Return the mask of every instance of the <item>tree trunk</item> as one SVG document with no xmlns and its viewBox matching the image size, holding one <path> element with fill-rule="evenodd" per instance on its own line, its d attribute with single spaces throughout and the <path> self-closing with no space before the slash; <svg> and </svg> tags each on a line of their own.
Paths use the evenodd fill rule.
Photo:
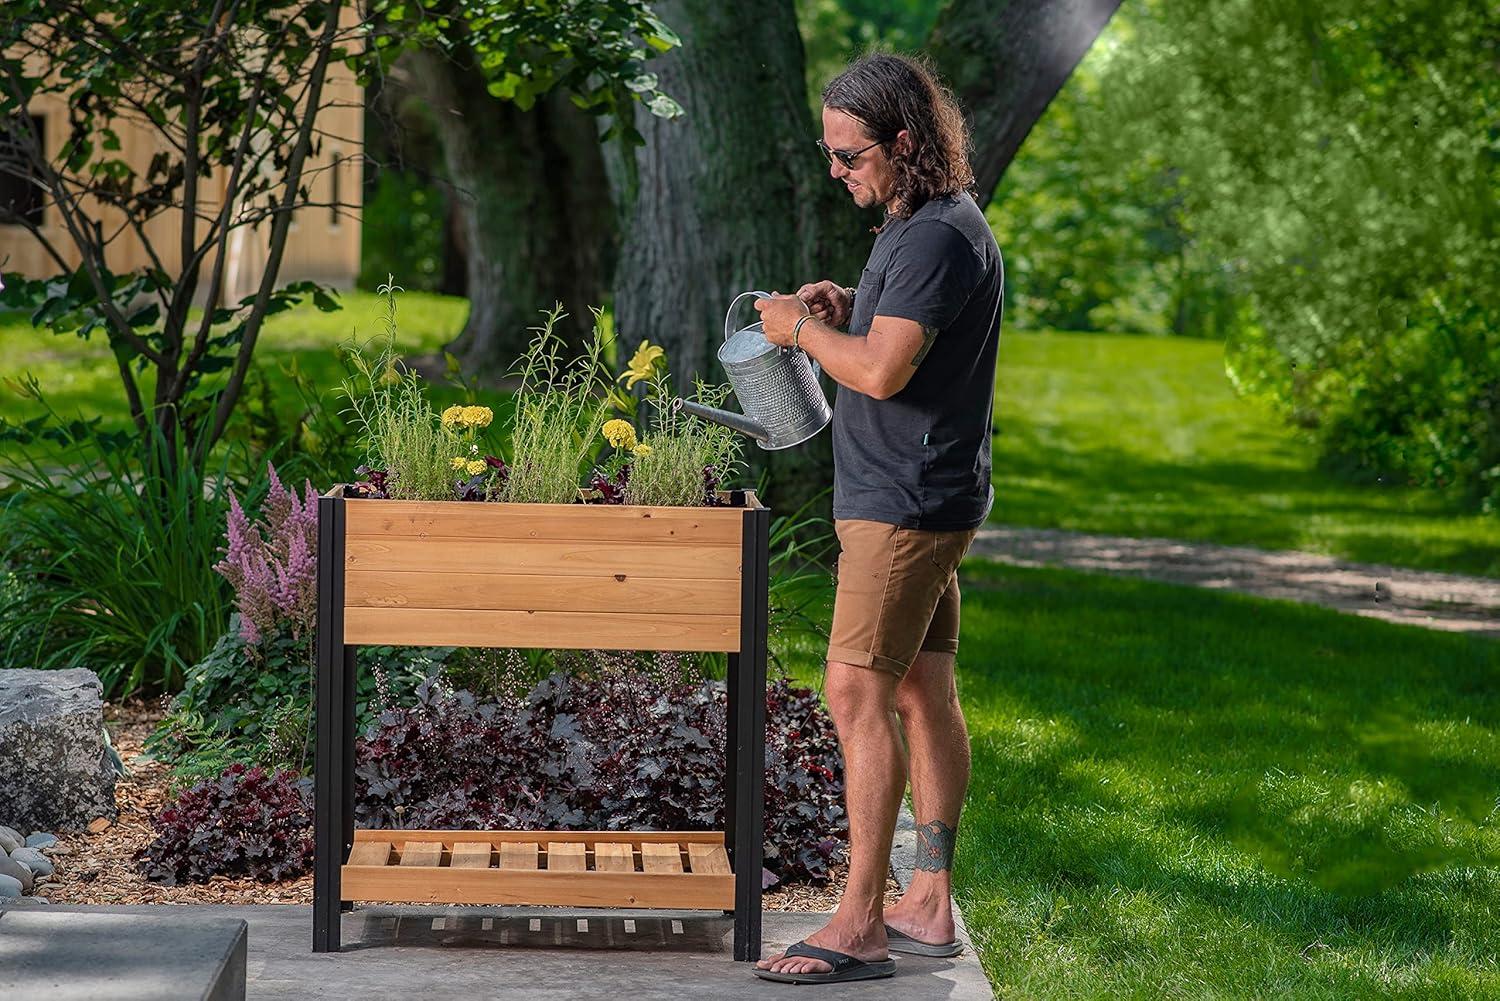
<svg viewBox="0 0 1500 1001">
<path fill-rule="evenodd" d="M 1038 119 L 1119 6 L 1121 0 L 1011 0 L 997 4 L 995 0 L 952 0 L 939 16 L 926 45 L 935 67 L 953 89 L 967 117 L 973 138 L 973 161 L 979 205 L 987 205 L 1004 173 Z"/>
<path fill-rule="evenodd" d="M 466 250 L 466 283 L 471 305 L 467 327 L 448 348 L 459 357 L 467 371 L 492 377 L 506 373 L 527 343 L 544 310 L 561 301 L 571 316 L 560 331 L 572 344 L 581 344 L 592 323 L 587 307 L 605 303 L 617 232 L 593 117 L 575 108 L 563 93 L 552 93 L 527 112 L 488 94 L 482 76 L 472 67 L 424 49 L 409 55 L 410 86 L 429 103 L 443 150 L 461 242 Z"/>
<path fill-rule="evenodd" d="M 870 245 L 869 222 L 832 183 L 813 143 L 820 136 L 807 107 L 802 45 L 791 0 L 747 0 L 734 6 L 669 0 L 655 6 L 658 13 L 683 39 L 683 45 L 653 62 L 663 90 L 683 104 L 685 116 L 665 121 L 639 108 L 635 122 L 645 139 L 622 174 L 637 179 L 633 191 L 618 191 L 627 224 L 616 279 L 616 325 L 626 345 L 647 338 L 666 347 L 675 387 L 684 393 L 697 375 L 717 382 L 725 378 L 714 356 L 723 336 L 724 312 L 735 295 L 750 289 L 794 291 L 801 283 L 827 278 L 854 285 Z M 748 448 L 758 467 L 770 472 L 769 498 L 779 511 L 791 511 L 831 485 L 831 436 L 825 432 L 811 444 L 776 454 Z M 749 304 L 741 304 L 740 325 L 755 319 Z"/>
</svg>

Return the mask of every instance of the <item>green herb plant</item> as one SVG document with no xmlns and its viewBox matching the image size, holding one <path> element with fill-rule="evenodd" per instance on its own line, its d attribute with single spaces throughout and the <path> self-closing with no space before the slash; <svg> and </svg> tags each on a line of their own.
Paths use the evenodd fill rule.
<svg viewBox="0 0 1500 1001">
<path fill-rule="evenodd" d="M 398 290 L 391 279 L 377 291 L 385 300 L 385 340 L 373 359 L 365 354 L 369 344 L 348 343 L 349 362 L 356 375 L 341 382 L 341 391 L 349 401 L 349 413 L 372 468 L 385 470 L 389 476 L 387 491 L 392 499 L 421 500 L 454 499 L 454 458 L 463 452 L 458 435 L 441 420 L 423 394 L 421 376 L 403 366 L 394 351 Z"/>
<path fill-rule="evenodd" d="M 593 334 L 581 354 L 565 363 L 563 358 L 564 340 L 553 328 L 566 315 L 559 304 L 548 312 L 513 373 L 520 378 L 511 422 L 512 462 L 508 478 L 499 495 L 502 501 L 526 503 L 569 503 L 576 499 L 582 474 L 598 445 L 599 433 L 610 410 L 609 391 L 612 385 L 603 361 L 603 338 L 599 311 L 595 308 Z"/>
<path fill-rule="evenodd" d="M 625 488 L 625 503 L 633 505 L 678 506 L 703 506 L 720 485 L 729 482 L 740 466 L 743 444 L 739 432 L 676 409 L 668 378 L 659 374 L 651 380 L 652 413 L 649 430 L 642 442 L 646 448 L 635 453 Z M 698 381 L 693 399 L 708 406 L 721 407 L 730 390 L 727 385 L 712 386 Z"/>
</svg>

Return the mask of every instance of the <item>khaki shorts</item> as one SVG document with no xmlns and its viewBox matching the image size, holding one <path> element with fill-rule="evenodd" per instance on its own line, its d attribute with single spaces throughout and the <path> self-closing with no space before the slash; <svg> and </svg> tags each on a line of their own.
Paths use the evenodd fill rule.
<svg viewBox="0 0 1500 1001">
<path fill-rule="evenodd" d="M 827 660 L 880 670 L 903 677 L 919 651 L 957 653 L 961 599 L 956 571 L 977 530 L 928 531 L 863 520 L 836 520 L 835 529 L 842 548 L 836 565 L 837 587 Z"/>
</svg>

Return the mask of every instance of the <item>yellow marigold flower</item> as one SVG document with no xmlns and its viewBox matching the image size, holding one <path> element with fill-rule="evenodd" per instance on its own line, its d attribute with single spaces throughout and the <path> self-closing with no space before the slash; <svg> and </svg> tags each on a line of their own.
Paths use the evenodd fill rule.
<svg viewBox="0 0 1500 1001">
<path fill-rule="evenodd" d="M 631 450 L 633 455 L 640 457 L 647 456 L 652 453 L 652 448 L 643 442 L 634 446 Z"/>
<path fill-rule="evenodd" d="M 490 408 L 481 406 L 466 406 L 462 408 L 463 422 L 468 428 L 481 428 L 489 426 L 493 418 L 493 414 Z"/>
<path fill-rule="evenodd" d="M 441 423 L 444 428 L 450 428 L 462 424 L 465 407 L 458 405 L 454 405 L 445 409 L 441 416 Z"/>
<path fill-rule="evenodd" d="M 468 460 L 466 463 L 466 472 L 470 475 L 477 475 L 483 472 L 486 468 L 486 463 L 482 460 Z"/>
<path fill-rule="evenodd" d="M 663 347 L 649 344 L 647 340 L 643 339 L 627 366 L 627 370 L 620 377 L 625 383 L 627 389 L 633 388 L 637 382 L 650 379 L 653 375 L 655 362 L 666 357 Z"/>
<path fill-rule="evenodd" d="M 613 447 L 621 449 L 630 449 L 636 446 L 636 437 L 634 428 L 628 421 L 618 418 L 605 422 L 601 430 L 602 434 Z"/>
<path fill-rule="evenodd" d="M 450 464 L 452 469 L 462 471 L 467 467 L 468 460 L 461 456 L 451 459 Z"/>
</svg>

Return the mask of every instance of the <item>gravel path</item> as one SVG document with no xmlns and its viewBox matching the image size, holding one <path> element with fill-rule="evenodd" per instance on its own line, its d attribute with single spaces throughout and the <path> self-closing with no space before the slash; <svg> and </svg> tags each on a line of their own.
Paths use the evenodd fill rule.
<svg viewBox="0 0 1500 1001">
<path fill-rule="evenodd" d="M 976 538 L 970 554 L 1020 566 L 1061 566 L 1075 569 L 1129 575 L 1302 602 L 1394 622 L 1500 638 L 1500 579 L 1455 575 L 1368 564 L 1343 563 L 1330 557 L 1296 551 L 1275 551 L 1239 546 L 1013 527 L 985 527 Z"/>
</svg>

